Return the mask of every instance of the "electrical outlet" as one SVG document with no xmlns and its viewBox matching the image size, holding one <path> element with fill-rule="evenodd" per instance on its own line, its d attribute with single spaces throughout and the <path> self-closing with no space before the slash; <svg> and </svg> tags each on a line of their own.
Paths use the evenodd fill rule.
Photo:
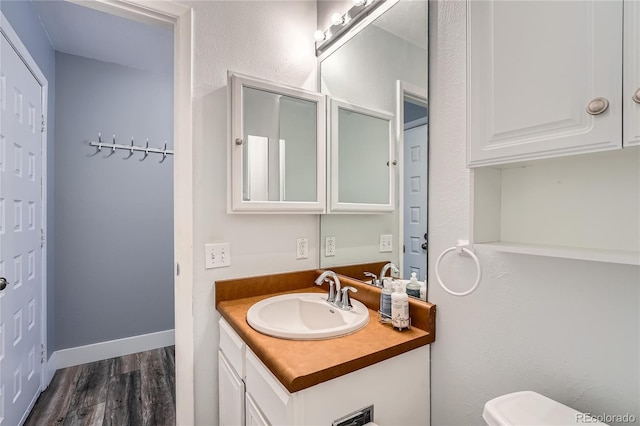
<svg viewBox="0 0 640 426">
<path fill-rule="evenodd" d="M 380 235 L 379 246 L 379 252 L 391 252 L 393 251 L 392 242 L 392 235 Z"/>
<path fill-rule="evenodd" d="M 334 236 L 327 236 L 325 239 L 325 257 L 330 257 L 335 256 L 336 248 L 336 241 Z"/>
<path fill-rule="evenodd" d="M 308 238 L 298 238 L 297 241 L 296 258 L 299 259 L 304 259 L 308 258 Z"/>
<path fill-rule="evenodd" d="M 216 244 L 205 244 L 205 268 L 208 269 L 223 267 L 227 267 L 231 265 L 230 258 L 230 243 L 218 243 Z"/>
</svg>

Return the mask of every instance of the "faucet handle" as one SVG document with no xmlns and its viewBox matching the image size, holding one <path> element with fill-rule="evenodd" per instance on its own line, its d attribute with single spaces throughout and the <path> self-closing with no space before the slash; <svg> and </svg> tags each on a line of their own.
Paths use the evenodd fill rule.
<svg viewBox="0 0 640 426">
<path fill-rule="evenodd" d="M 351 309 L 352 307 L 349 294 L 349 291 L 356 293 L 358 290 L 355 288 L 351 286 L 346 286 L 341 289 L 342 296 L 341 301 L 340 308 L 346 310 Z"/>
<path fill-rule="evenodd" d="M 377 287 L 379 287 L 381 283 L 377 276 L 374 273 L 370 272 L 364 272 L 363 274 L 364 276 L 372 278 L 371 283 L 373 285 Z"/>
</svg>

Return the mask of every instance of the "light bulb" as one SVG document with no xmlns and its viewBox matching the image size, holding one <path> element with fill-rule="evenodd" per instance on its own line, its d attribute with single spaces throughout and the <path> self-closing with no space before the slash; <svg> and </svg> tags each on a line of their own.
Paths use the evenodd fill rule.
<svg viewBox="0 0 640 426">
<path fill-rule="evenodd" d="M 344 20 L 341 14 L 338 13 L 334 13 L 331 17 L 331 21 L 333 25 L 342 25 L 344 22 Z"/>
<path fill-rule="evenodd" d="M 365 0 L 353 0 L 353 5 L 358 7 L 363 5 L 365 2 Z"/>
<path fill-rule="evenodd" d="M 316 42 L 320 42 L 324 40 L 325 40 L 325 34 L 323 31 L 319 30 L 318 30 L 314 32 L 314 38 Z"/>
</svg>

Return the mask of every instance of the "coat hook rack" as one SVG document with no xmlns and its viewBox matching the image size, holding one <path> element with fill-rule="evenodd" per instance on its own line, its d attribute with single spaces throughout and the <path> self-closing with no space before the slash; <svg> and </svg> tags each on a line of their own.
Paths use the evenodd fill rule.
<svg viewBox="0 0 640 426">
<path fill-rule="evenodd" d="M 143 152 L 144 156 L 138 161 L 143 161 L 148 157 L 149 153 L 154 153 L 163 154 L 160 163 L 164 162 L 167 156 L 174 154 L 173 150 L 167 150 L 167 143 L 165 140 L 163 149 L 151 148 L 149 146 L 149 140 L 147 139 L 145 146 L 135 146 L 133 136 L 131 139 L 130 145 L 116 144 L 116 135 L 114 134 L 112 139 L 112 143 L 104 143 L 101 137 L 101 133 L 98 133 L 98 142 L 90 141 L 88 145 L 96 147 L 96 153 L 101 152 L 103 147 L 105 147 L 111 150 L 110 156 L 118 149 L 127 150 L 130 154 L 123 159 L 130 159 L 136 152 Z"/>
</svg>

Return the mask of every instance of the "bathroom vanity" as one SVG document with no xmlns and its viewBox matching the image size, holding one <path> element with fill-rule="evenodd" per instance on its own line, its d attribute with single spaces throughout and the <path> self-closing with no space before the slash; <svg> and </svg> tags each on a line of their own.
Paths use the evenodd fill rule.
<svg viewBox="0 0 640 426">
<path fill-rule="evenodd" d="M 313 270 L 300 272 L 217 282 L 216 306 L 221 315 L 219 365 L 220 424 L 273 425 L 299 425 L 328 424 L 349 414 L 373 405 L 375 421 L 381 424 L 429 424 L 429 344 L 435 340 L 435 305 L 411 300 L 412 329 L 399 332 L 380 322 L 377 311 L 380 290 L 346 277 L 341 277 L 342 285 L 352 285 L 359 290 L 353 297 L 366 305 L 369 310 L 370 320 L 366 327 L 350 335 L 326 340 L 287 340 L 264 335 L 252 329 L 246 321 L 246 313 L 253 304 L 277 294 L 302 292 L 307 293 L 326 293 L 327 289 L 316 286 L 312 282 L 322 271 Z"/>
</svg>

